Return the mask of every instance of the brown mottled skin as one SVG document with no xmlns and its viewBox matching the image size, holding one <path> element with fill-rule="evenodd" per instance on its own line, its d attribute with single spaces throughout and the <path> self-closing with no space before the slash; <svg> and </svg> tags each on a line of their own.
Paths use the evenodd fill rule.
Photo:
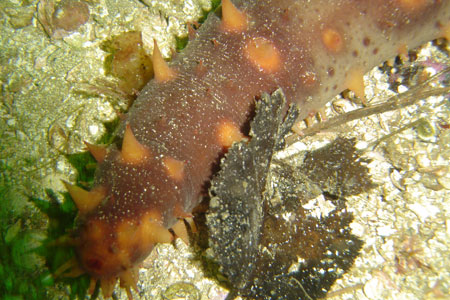
<svg viewBox="0 0 450 300">
<path fill-rule="evenodd" d="M 233 0 L 234 5 L 248 16 L 248 29 L 240 33 L 223 32 L 219 15 L 212 12 L 183 52 L 175 56 L 169 65 L 178 73 L 175 79 L 164 84 L 153 80 L 144 88 L 127 115 L 123 125 L 129 124 L 137 140 L 151 151 L 152 156 L 141 164 L 127 164 L 119 159 L 119 150 L 111 146 L 105 159 L 99 166 L 94 186 L 104 186 L 108 195 L 97 208 L 83 217 L 79 232 L 81 242 L 78 252 L 82 267 L 94 278 L 106 281 L 117 277 L 139 263 L 148 255 L 157 239 L 152 242 L 139 242 L 139 235 L 132 231 L 123 234 L 129 239 L 128 247 L 118 243 L 119 225 L 129 221 L 139 228 L 144 214 L 152 211 L 161 213 L 160 223 L 166 228 L 171 228 L 178 219 L 187 216 L 197 204 L 223 151 L 217 137 L 217 125 L 225 119 L 241 127 L 248 121 L 255 99 L 264 92 L 271 92 L 281 86 L 289 101 L 299 103 L 302 118 L 324 105 L 330 98 L 346 88 L 346 75 L 354 68 L 366 71 L 392 56 L 405 44 L 410 48 L 440 36 L 444 26 L 450 22 L 450 1 L 446 0 L 328 0 L 304 1 L 280 0 L 243 1 Z M 263 37 L 270 41 L 279 52 L 281 59 L 278 71 L 271 73 L 265 72 L 250 62 L 244 53 L 244 45 L 256 37 Z M 168 176 L 161 162 L 164 157 L 174 158 L 185 163 L 183 179 L 177 181 Z M 320 34 L 328 27 L 341 34 L 341 45 L 336 49 L 325 46 Z"/>
</svg>

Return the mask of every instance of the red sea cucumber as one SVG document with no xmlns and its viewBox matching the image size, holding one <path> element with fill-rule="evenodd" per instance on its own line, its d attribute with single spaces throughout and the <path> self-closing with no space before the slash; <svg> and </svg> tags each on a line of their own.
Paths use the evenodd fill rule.
<svg viewBox="0 0 450 300">
<path fill-rule="evenodd" d="M 301 107 L 300 117 L 303 118 L 326 103 L 332 96 L 349 87 L 362 97 L 362 73 L 408 46 L 414 47 L 428 40 L 447 34 L 450 20 L 450 0 L 373 0 L 301 1 L 285 0 L 237 1 L 222 0 L 222 18 L 212 13 L 184 51 L 175 57 L 169 65 L 163 60 L 155 43 L 153 58 L 155 77 L 142 91 L 127 115 L 120 130 L 123 140 L 120 149 L 113 145 L 105 149 L 98 146 L 88 145 L 99 164 L 94 185 L 89 193 L 75 186 L 66 185 L 79 210 L 80 221 L 77 253 L 82 269 L 90 275 L 94 281 L 100 280 L 104 295 L 109 297 L 118 278 L 127 291 L 137 283 L 135 268 L 150 252 L 155 243 L 172 241 L 173 236 L 168 229 L 172 228 L 177 235 L 184 236 L 179 220 L 188 217 L 198 202 L 221 154 L 234 141 L 243 138 L 241 130 L 248 120 L 255 101 L 263 92 L 271 92 L 281 86 L 288 101 L 297 103 Z"/>
</svg>

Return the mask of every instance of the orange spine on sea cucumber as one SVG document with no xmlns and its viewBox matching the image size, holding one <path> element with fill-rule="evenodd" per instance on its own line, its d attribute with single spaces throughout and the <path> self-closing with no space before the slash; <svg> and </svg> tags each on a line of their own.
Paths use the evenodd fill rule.
<svg viewBox="0 0 450 300">
<path fill-rule="evenodd" d="M 107 149 L 106 147 L 101 145 L 97 145 L 91 144 L 87 142 L 84 142 L 89 151 L 93 157 L 94 157 L 97 162 L 101 163 L 104 159 L 107 153 Z"/>
<path fill-rule="evenodd" d="M 169 82 L 175 78 L 176 78 L 176 71 L 169 67 L 167 63 L 164 59 L 157 44 L 156 40 L 154 40 L 154 47 L 153 51 L 152 60 L 154 71 L 154 76 L 155 80 L 161 83 Z"/>
<path fill-rule="evenodd" d="M 104 188 L 100 186 L 95 188 L 90 191 L 87 191 L 80 187 L 71 184 L 67 182 L 63 181 L 64 184 L 69 193 L 78 209 L 80 214 L 81 215 L 85 214 L 95 209 L 106 196 L 106 192 Z"/>
<path fill-rule="evenodd" d="M 181 238 L 185 244 L 189 245 L 189 235 L 185 224 L 183 219 L 179 219 L 172 227 L 173 232 L 177 235 L 177 237 Z"/>
<path fill-rule="evenodd" d="M 440 34 L 448 40 L 450 40 L 450 22 L 448 23 L 444 26 L 443 27 L 441 31 L 443 32 Z"/>
<path fill-rule="evenodd" d="M 400 43 L 397 49 L 397 54 L 401 56 L 406 57 L 408 54 L 408 45 L 405 43 Z"/>
<path fill-rule="evenodd" d="M 127 163 L 134 164 L 139 164 L 150 157 L 150 150 L 141 144 L 137 140 L 134 135 L 129 124 L 126 127 L 122 144 L 121 155 L 122 160 Z"/>
<path fill-rule="evenodd" d="M 222 147 L 227 149 L 228 148 L 235 142 L 239 141 L 245 138 L 238 127 L 232 122 L 228 120 L 223 120 L 218 124 L 217 131 L 217 138 L 219 143 Z"/>
<path fill-rule="evenodd" d="M 105 299 L 110 298 L 111 298 L 114 290 L 114 288 L 117 282 L 117 278 L 113 277 L 109 278 L 104 278 L 100 280 L 100 284 L 102 291 L 103 296 Z"/>
<path fill-rule="evenodd" d="M 120 275 L 120 286 L 126 290 L 128 299 L 131 300 L 133 299 L 131 292 L 130 287 L 134 289 L 137 293 L 138 289 L 137 287 L 138 277 L 138 268 L 136 267 L 131 269 L 127 270 Z"/>
<path fill-rule="evenodd" d="M 365 88 L 363 76 L 364 76 L 364 72 L 363 72 L 362 68 L 354 67 L 348 71 L 345 81 L 345 87 L 349 89 L 354 92 L 356 96 L 360 98 L 363 101 L 365 101 L 365 94 L 364 90 Z"/>
<path fill-rule="evenodd" d="M 281 67 L 281 56 L 277 48 L 272 41 L 262 37 L 257 37 L 248 41 L 245 46 L 244 50 L 244 54 L 250 62 L 258 68 L 265 73 L 274 73 L 278 71 Z"/>
<path fill-rule="evenodd" d="M 419 10 L 424 8 L 427 4 L 427 0 L 397 0 L 398 3 L 400 7 L 401 8 L 405 10 L 410 12 L 413 11 L 419 11 Z"/>
<path fill-rule="evenodd" d="M 163 160 L 163 164 L 169 177 L 177 181 L 181 181 L 184 177 L 184 171 L 185 163 L 182 161 L 180 161 L 171 157 L 165 157 Z"/>
<path fill-rule="evenodd" d="M 243 32 L 247 29 L 248 25 L 247 17 L 245 13 L 236 8 L 233 3 L 229 0 L 222 0 L 222 28 L 224 31 L 238 33 Z"/>
<path fill-rule="evenodd" d="M 143 233 L 147 233 L 146 239 L 148 239 L 149 243 L 149 245 L 151 241 L 153 244 L 160 243 L 170 243 L 173 239 L 173 237 L 171 233 L 163 226 L 151 221 L 147 220 L 145 224 L 144 222 Z"/>
</svg>

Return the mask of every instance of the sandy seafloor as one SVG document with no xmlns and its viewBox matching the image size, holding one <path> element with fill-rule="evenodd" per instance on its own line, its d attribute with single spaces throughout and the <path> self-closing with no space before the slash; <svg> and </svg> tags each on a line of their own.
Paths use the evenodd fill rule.
<svg viewBox="0 0 450 300">
<path fill-rule="evenodd" d="M 39 256 L 21 251 L 20 247 L 30 247 L 43 239 L 47 219 L 28 203 L 26 194 L 45 198 L 44 187 L 59 191 L 64 190 L 61 180 L 73 181 L 76 173 L 63 155 L 84 151 L 83 141 L 95 142 L 105 131 L 103 124 L 117 117 L 116 111 L 126 108 L 126 101 L 113 94 L 96 95 L 80 92 L 91 86 L 102 88 L 114 79 L 104 76 L 103 63 L 106 53 L 100 49 L 100 43 L 112 36 L 128 30 L 142 30 L 145 47 L 151 52 L 153 38 L 157 39 L 164 55 L 168 56 L 177 36 L 186 35 L 186 22 L 198 19 L 202 8 L 208 9 L 209 0 L 166 1 L 99 0 L 88 1 L 90 9 L 90 20 L 77 30 L 62 38 L 52 38 L 47 35 L 37 17 L 36 8 L 39 1 L 1 0 L 0 5 L 0 81 L 1 85 L 0 120 L 0 221 L 3 249 L 10 249 L 20 241 L 14 261 L 0 263 L 17 266 L 17 273 L 0 274 L 5 281 L 24 280 L 23 273 L 35 274 L 44 270 L 45 266 Z M 285 158 L 295 165 L 295 152 L 324 144 L 338 135 L 357 138 L 357 145 L 371 161 L 369 165 L 373 181 L 378 184 L 377 188 L 349 199 L 348 206 L 355 216 L 352 231 L 364 241 L 364 246 L 352 269 L 337 282 L 328 296 L 333 299 L 449 299 L 450 279 L 450 166 L 450 130 L 445 126 L 449 124 L 450 105 L 447 94 L 420 101 L 404 109 L 365 118 L 345 125 L 335 130 L 309 137 L 291 146 Z M 177 249 L 171 245 L 158 245 L 149 257 L 140 272 L 139 288 L 141 299 L 224 299 L 227 291 L 210 278 L 205 278 L 200 263 L 192 260 L 191 249 L 177 240 Z M 388 89 L 387 76 L 375 68 L 367 77 L 367 98 L 370 103 L 385 101 L 396 94 Z M 419 60 L 438 68 L 448 64 L 448 57 L 431 44 L 419 51 Z M 415 127 L 404 130 L 386 140 L 374 149 L 366 146 L 379 139 L 421 118 L 432 132 L 426 135 Z M 337 97 L 327 108 L 329 117 L 336 113 L 336 108 L 346 111 L 357 108 L 358 104 Z M 67 288 L 63 286 L 49 287 L 48 297 L 62 299 L 67 298 Z M 13 299 L 27 299 L 18 291 L 12 291 Z M 176 298 L 176 291 L 185 290 L 186 297 Z M 125 299 L 127 294 L 117 289 L 117 297 Z M 401 85 L 398 90 L 405 91 L 412 87 Z M 49 1 L 41 1 L 41 5 L 49 5 Z"/>
</svg>

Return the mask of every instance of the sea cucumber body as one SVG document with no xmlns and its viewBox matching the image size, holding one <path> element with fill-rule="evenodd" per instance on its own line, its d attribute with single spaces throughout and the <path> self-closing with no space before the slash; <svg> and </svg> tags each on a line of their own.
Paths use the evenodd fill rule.
<svg viewBox="0 0 450 300">
<path fill-rule="evenodd" d="M 101 187 L 106 195 L 97 208 L 82 216 L 79 232 L 81 242 L 77 252 L 82 266 L 92 277 L 104 281 L 118 277 L 134 267 L 148 255 L 155 242 L 168 240 L 163 232 L 149 238 L 148 234 L 154 227 L 170 228 L 181 218 L 186 217 L 199 202 L 226 146 L 220 137 L 224 124 L 240 129 L 245 127 L 251 115 L 255 99 L 264 92 L 271 92 L 281 86 L 288 101 L 297 103 L 301 109 L 301 119 L 321 107 L 333 96 L 352 85 L 355 77 L 396 54 L 404 46 L 413 47 L 441 35 L 450 20 L 450 0 L 426 0 L 350 0 L 324 1 L 263 0 L 259 1 L 231 1 L 246 16 L 247 24 L 244 30 L 225 30 L 218 16 L 212 12 L 183 52 L 175 56 L 169 66 L 177 75 L 166 82 L 151 81 L 142 91 L 127 115 L 122 127 L 122 136 L 128 125 L 137 141 L 148 151 L 145 159 L 137 163 L 124 160 L 118 147 L 110 146 L 104 159 L 99 165 L 93 189 Z"/>
</svg>

